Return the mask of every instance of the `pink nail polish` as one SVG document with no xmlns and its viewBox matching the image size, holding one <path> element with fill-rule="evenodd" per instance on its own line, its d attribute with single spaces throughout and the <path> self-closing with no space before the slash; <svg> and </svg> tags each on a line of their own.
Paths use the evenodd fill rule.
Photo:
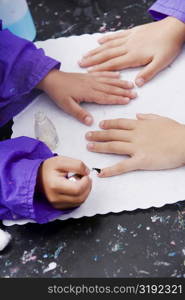
<svg viewBox="0 0 185 300">
<path fill-rule="evenodd" d="M 131 94 L 131 96 L 135 98 L 136 96 L 137 98 L 137 93 L 134 91 L 132 91 Z"/>
<path fill-rule="evenodd" d="M 131 82 L 128 82 L 128 86 L 129 88 L 133 88 L 134 86 L 135 85 Z"/>
<path fill-rule="evenodd" d="M 143 78 L 137 78 L 136 81 L 135 81 L 137 86 L 142 87 L 143 86 L 145 82 Z"/>
<path fill-rule="evenodd" d="M 85 124 L 89 126 L 90 125 L 94 122 L 93 121 L 92 117 L 88 116 L 87 116 L 84 121 L 85 121 Z"/>
<path fill-rule="evenodd" d="M 87 146 L 88 150 L 93 150 L 94 146 L 94 144 L 92 143 L 88 143 Z"/>
<path fill-rule="evenodd" d="M 104 120 L 103 122 L 102 120 L 99 124 L 100 127 L 103 128 L 105 124 Z"/>
<path fill-rule="evenodd" d="M 88 176 L 90 172 L 90 171 L 87 167 L 85 171 Z"/>
<path fill-rule="evenodd" d="M 86 134 L 86 138 L 89 138 L 93 135 L 91 134 L 93 133 L 89 132 L 87 133 Z"/>
<path fill-rule="evenodd" d="M 82 59 L 87 58 L 89 55 L 89 53 L 85 53 L 87 54 L 84 54 Z"/>
</svg>

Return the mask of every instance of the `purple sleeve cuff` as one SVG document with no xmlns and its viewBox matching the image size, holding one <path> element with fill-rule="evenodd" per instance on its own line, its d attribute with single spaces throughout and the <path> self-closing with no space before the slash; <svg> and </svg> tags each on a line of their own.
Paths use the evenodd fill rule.
<svg viewBox="0 0 185 300">
<path fill-rule="evenodd" d="M 69 212 L 54 209 L 44 196 L 38 195 L 35 190 L 38 169 L 43 161 L 53 156 L 52 153 L 46 145 L 37 140 L 25 137 L 21 137 L 4 141 L 0 143 L 0 187 L 1 185 L 0 194 L 0 219 L 12 220 L 23 219 L 31 219 L 39 223 L 45 223 L 54 219 L 64 213 Z"/>
<path fill-rule="evenodd" d="M 47 74 L 51 69 L 60 67 L 60 63 L 54 59 L 51 58 L 45 55 L 43 49 L 37 49 L 33 43 L 21 38 L 14 35 L 7 30 L 2 30 L 4 31 L 0 31 L 0 98 L 5 99 L 30 93 L 35 87 Z"/>
<path fill-rule="evenodd" d="M 183 0 L 158 0 L 153 4 L 149 10 L 149 12 L 156 20 L 160 20 L 168 16 L 171 16 L 176 18 L 183 22 L 185 22 L 185 1 Z"/>
<path fill-rule="evenodd" d="M 45 55 L 43 49 L 37 49 L 33 43 L 14 35 L 7 30 L 0 30 L 0 126 L 2 126 L 22 110 L 29 104 L 42 92 L 34 87 L 48 74 L 48 72 L 54 68 L 60 69 L 60 63 L 54 59 Z M 1 19 L 0 24 L 1 26 Z"/>
</svg>

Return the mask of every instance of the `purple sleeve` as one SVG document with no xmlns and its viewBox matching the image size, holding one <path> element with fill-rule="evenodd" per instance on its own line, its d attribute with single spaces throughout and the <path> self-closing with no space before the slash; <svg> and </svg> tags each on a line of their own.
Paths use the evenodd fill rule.
<svg viewBox="0 0 185 300">
<path fill-rule="evenodd" d="M 50 204 L 44 197 L 36 194 L 35 189 L 38 169 L 42 162 L 46 159 L 53 156 L 52 152 L 41 142 L 37 140 L 26 137 L 21 137 L 0 142 L 0 219 L 14 220 L 19 219 L 32 219 L 39 223 L 45 223 L 61 215 L 63 212 L 53 208 Z"/>
<path fill-rule="evenodd" d="M 185 0 L 158 0 L 153 4 L 149 10 L 150 14 L 157 20 L 160 20 L 168 16 L 171 16 L 176 18 L 183 22 L 185 22 Z"/>
<path fill-rule="evenodd" d="M 60 63 L 57 61 L 45 55 L 43 49 L 37 49 L 33 43 L 14 35 L 6 29 L 1 31 L 0 32 L 0 113 L 0 126 L 4 125 L 7 122 L 14 116 L 27 106 L 41 91 L 35 88 L 38 83 L 46 76 L 51 69 L 60 67 Z"/>
</svg>

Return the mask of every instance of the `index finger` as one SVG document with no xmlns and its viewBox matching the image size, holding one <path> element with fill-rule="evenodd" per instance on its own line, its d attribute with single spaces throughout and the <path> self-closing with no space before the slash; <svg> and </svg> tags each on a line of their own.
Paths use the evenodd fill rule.
<svg viewBox="0 0 185 300">
<path fill-rule="evenodd" d="M 57 165 L 57 169 L 62 171 L 69 172 L 73 172 L 78 174 L 84 176 L 89 174 L 89 170 L 87 166 L 80 160 L 70 158 L 66 157 L 59 157 L 62 158 L 58 160 Z"/>
<path fill-rule="evenodd" d="M 102 44 L 108 42 L 108 41 L 123 37 L 127 36 L 129 33 L 129 29 L 125 30 L 122 30 L 121 32 L 109 34 L 99 39 L 98 40 L 99 43 Z"/>
<path fill-rule="evenodd" d="M 109 177 L 126 173 L 133 171 L 140 169 L 139 168 L 138 162 L 136 158 L 132 157 L 133 158 L 129 158 L 122 161 L 121 162 L 109 167 L 102 169 L 100 174 L 97 176 L 102 178 L 106 177 Z"/>
<path fill-rule="evenodd" d="M 101 129 L 122 129 L 131 130 L 135 129 L 136 126 L 138 121 L 137 120 L 129 119 L 120 118 L 118 119 L 114 119 L 101 121 L 99 125 Z"/>
</svg>

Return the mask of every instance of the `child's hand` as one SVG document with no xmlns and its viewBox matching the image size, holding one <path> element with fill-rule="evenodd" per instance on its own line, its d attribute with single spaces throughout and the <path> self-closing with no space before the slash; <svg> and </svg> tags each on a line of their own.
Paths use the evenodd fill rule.
<svg viewBox="0 0 185 300">
<path fill-rule="evenodd" d="M 95 152 L 106 153 L 113 153 L 121 155 L 128 155 L 130 158 L 123 160 L 119 163 L 113 166 L 102 169 L 99 177 L 106 177 L 137 170 L 157 170 L 174 168 L 182 166 L 185 164 L 185 126 L 171 119 L 151 114 L 138 114 L 137 117 L 138 120 L 124 119 L 107 120 L 100 123 L 100 126 L 104 131 L 91 132 L 87 133 L 86 138 L 90 141 L 95 141 L 99 143 L 89 143 L 87 146 L 88 150 Z"/>
<path fill-rule="evenodd" d="M 44 161 L 40 168 L 39 168 L 37 188 L 44 193 L 46 197 L 53 207 L 59 209 L 68 209 L 79 206 L 85 201 L 89 194 L 91 190 L 92 184 L 91 179 L 88 177 L 89 171 L 83 162 L 70 158 L 59 156 L 51 158 Z M 75 182 L 71 181 L 65 177 L 69 172 L 73 172 L 83 176 L 83 177 Z"/>
<path fill-rule="evenodd" d="M 82 102 L 92 102 L 100 104 L 128 104 L 130 100 L 137 96 L 135 92 L 131 90 L 134 86 L 132 82 L 124 81 L 119 79 L 119 73 L 108 72 L 100 73 L 102 74 L 97 73 L 90 75 L 91 74 L 70 73 L 66 73 L 56 70 L 52 70 L 39 84 L 37 87 L 43 90 L 51 97 L 54 102 L 66 112 L 73 116 L 83 123 L 87 125 L 91 125 L 93 121 L 93 118 L 90 113 L 89 113 L 79 105 Z"/>
<path fill-rule="evenodd" d="M 119 70 L 131 67 L 136 67 L 146 65 L 142 71 L 137 76 L 135 81 L 138 86 L 142 86 L 146 82 L 153 78 L 157 73 L 169 65 L 179 53 L 185 40 L 185 24 L 177 19 L 172 17 L 168 17 L 160 21 L 138 26 L 128 30 L 106 36 L 100 39 L 99 42 L 102 45 L 86 54 L 80 63 L 80 67 L 86 67 L 95 66 L 88 71 L 93 72 L 109 70 Z"/>
</svg>

